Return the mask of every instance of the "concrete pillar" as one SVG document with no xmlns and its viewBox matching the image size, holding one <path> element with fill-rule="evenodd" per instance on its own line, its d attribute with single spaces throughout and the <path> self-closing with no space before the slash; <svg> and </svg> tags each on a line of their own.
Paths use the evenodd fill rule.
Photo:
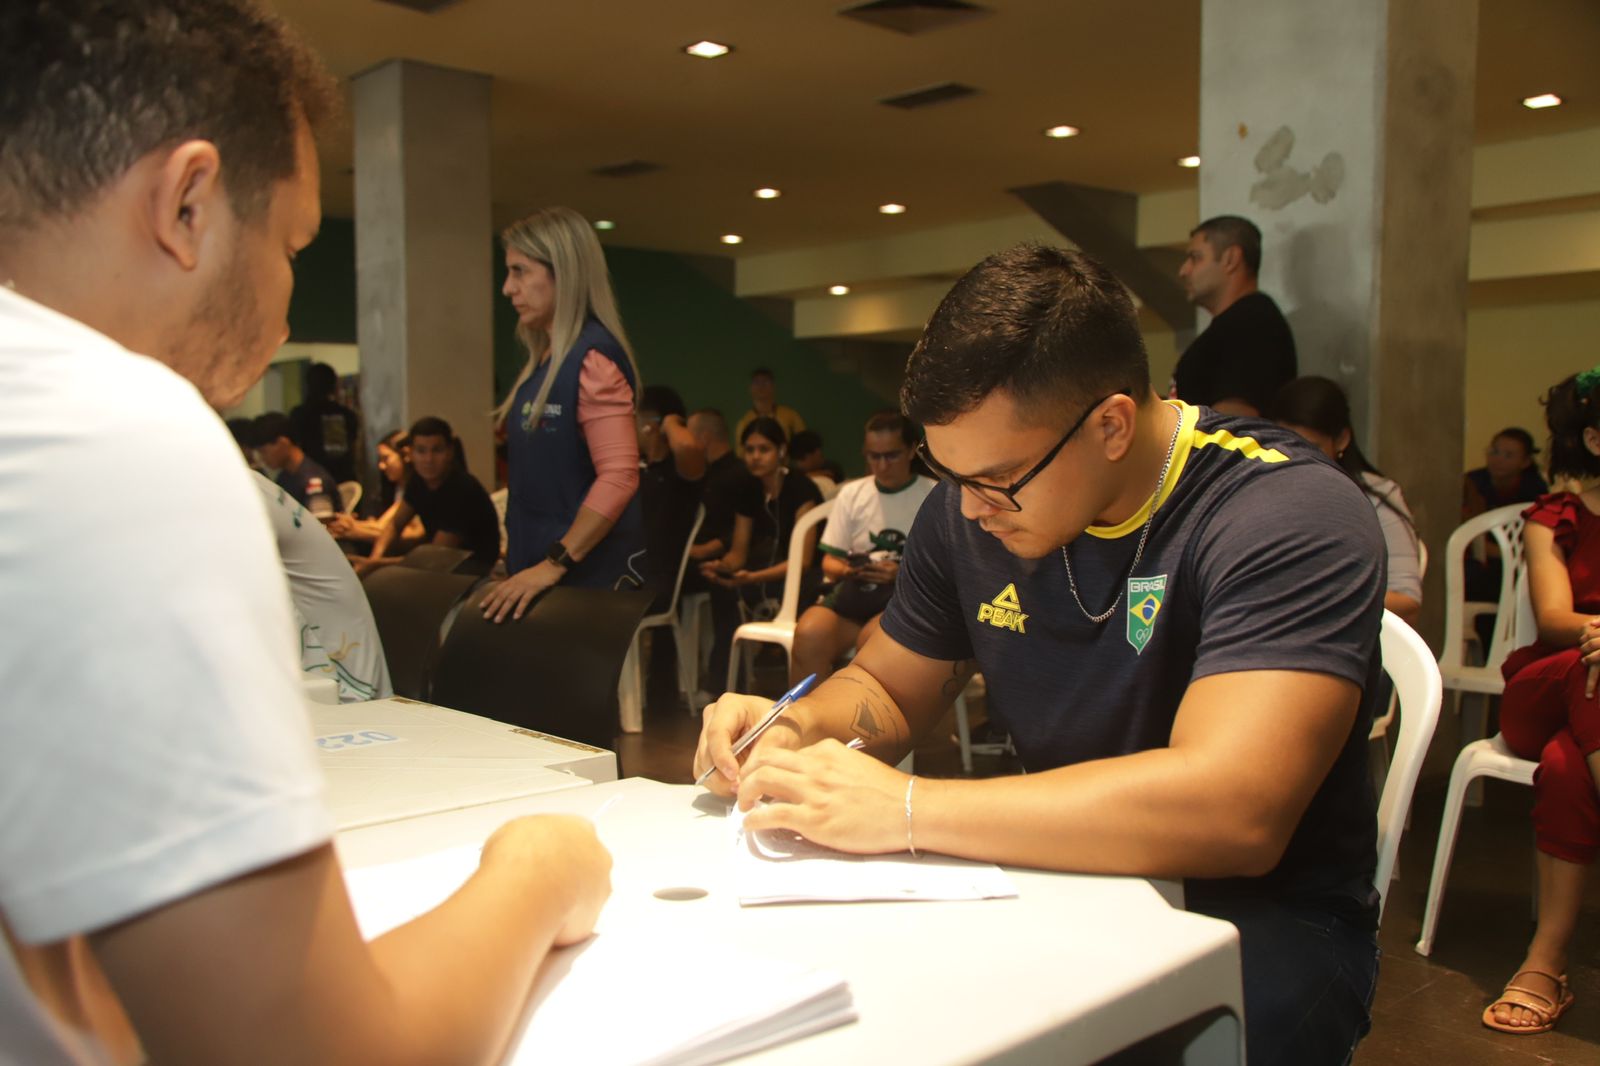
<svg viewBox="0 0 1600 1066">
<path fill-rule="evenodd" d="M 1366 455 L 1401 485 L 1435 561 L 1425 585 L 1424 631 L 1436 636 L 1442 615 L 1444 541 L 1459 519 L 1477 5 L 1437 0 L 1204 0 L 1202 17 L 1200 218 L 1236 213 L 1252 219 L 1264 233 L 1261 287 L 1280 303 L 1294 330 L 1302 373 L 1330 376 L 1345 385 Z"/>
<path fill-rule="evenodd" d="M 494 466 L 489 411 L 493 405 L 492 302 L 495 298 L 490 197 L 489 77 L 397 58 L 353 78 L 358 334 L 368 455 L 382 435 L 427 414 L 446 418 L 462 441 L 471 471 L 492 491 Z"/>
</svg>

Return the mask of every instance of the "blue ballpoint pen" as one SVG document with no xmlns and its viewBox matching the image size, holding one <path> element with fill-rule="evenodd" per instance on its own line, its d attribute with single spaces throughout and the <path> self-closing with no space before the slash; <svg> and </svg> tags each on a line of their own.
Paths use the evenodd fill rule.
<svg viewBox="0 0 1600 1066">
<path fill-rule="evenodd" d="M 735 757 L 741 754 L 760 737 L 778 717 L 785 708 L 808 693 L 816 681 L 817 675 L 814 673 L 804 678 L 774 703 L 765 718 L 736 742 L 732 752 Z M 696 785 L 703 785 L 717 769 L 714 763 L 696 779 Z"/>
</svg>

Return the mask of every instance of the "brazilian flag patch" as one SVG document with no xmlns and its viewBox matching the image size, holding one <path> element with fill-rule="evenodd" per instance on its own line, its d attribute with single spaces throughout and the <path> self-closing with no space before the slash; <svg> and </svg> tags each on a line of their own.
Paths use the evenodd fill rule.
<svg viewBox="0 0 1600 1066">
<path fill-rule="evenodd" d="M 1167 574 L 1148 577 L 1128 577 L 1126 598 L 1128 605 L 1127 628 L 1127 640 L 1137 653 L 1141 653 L 1150 641 L 1156 621 L 1161 609 L 1166 587 Z"/>
</svg>

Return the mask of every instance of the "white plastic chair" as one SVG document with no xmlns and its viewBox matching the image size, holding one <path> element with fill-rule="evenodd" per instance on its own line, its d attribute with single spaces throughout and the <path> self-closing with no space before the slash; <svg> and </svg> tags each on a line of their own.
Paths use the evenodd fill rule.
<svg viewBox="0 0 1600 1066">
<path fill-rule="evenodd" d="M 790 537 L 787 564 L 782 597 L 778 611 L 771 621 L 746 621 L 735 630 L 730 650 L 726 692 L 736 691 L 740 664 L 739 647 L 740 642 L 780 644 L 788 657 L 792 656 L 793 637 L 797 620 L 804 554 L 809 533 L 831 513 L 835 501 L 826 501 L 815 506 L 797 521 Z"/>
<path fill-rule="evenodd" d="M 685 641 L 679 658 L 680 682 L 689 696 L 689 714 L 699 715 L 701 708 L 694 705 L 701 688 L 701 676 L 708 668 L 708 662 L 714 639 L 710 593 L 702 591 L 682 596 L 680 600 L 680 629 Z"/>
<path fill-rule="evenodd" d="M 1442 700 L 1442 686 L 1439 670 L 1426 643 L 1401 618 L 1386 610 L 1383 615 L 1380 637 L 1383 667 L 1391 678 L 1402 711 L 1392 765 L 1385 781 L 1378 807 L 1378 852 L 1374 883 L 1380 895 L 1380 919 L 1395 865 L 1398 849 L 1417 780 L 1438 719 Z"/>
<path fill-rule="evenodd" d="M 1486 733 L 1487 699 L 1504 690 L 1500 667 L 1507 655 L 1526 640 L 1518 638 L 1514 591 L 1523 556 L 1521 512 L 1526 505 L 1516 504 L 1486 512 L 1463 523 L 1449 537 L 1446 547 L 1446 579 L 1445 632 L 1438 664 L 1445 690 L 1476 695 L 1471 716 L 1458 695 L 1462 736 L 1476 740 Z M 1494 635 L 1481 666 L 1465 662 L 1465 644 L 1469 631 L 1465 610 L 1464 557 L 1473 541 L 1485 534 L 1492 536 L 1499 546 L 1502 560 L 1502 574 Z"/>
<path fill-rule="evenodd" d="M 1398 703 L 1398 688 L 1391 692 L 1387 708 L 1384 714 L 1374 719 L 1369 735 L 1369 741 L 1383 740 L 1383 761 L 1386 773 L 1389 760 L 1387 733 L 1395 715 Z M 1418 538 L 1419 578 L 1425 578 L 1428 564 L 1428 554 L 1426 545 Z"/>
<path fill-rule="evenodd" d="M 1451 772 L 1420 934 L 1415 950 L 1425 956 L 1431 954 L 1440 907 L 1468 788 L 1476 778 L 1489 777 L 1531 786 L 1538 763 L 1516 757 L 1506 745 L 1503 736 L 1497 734 L 1491 738 L 1477 740 L 1466 745 L 1459 754 Z M 1515 612 L 1502 611 L 1501 615 L 1512 614 L 1515 629 L 1523 634 L 1525 643 L 1537 632 L 1524 563 L 1519 563 L 1513 573 L 1515 592 Z"/>
<path fill-rule="evenodd" d="M 363 495 L 363 485 L 358 481 L 343 481 L 338 483 L 338 488 L 344 513 L 353 514 Z"/>
<path fill-rule="evenodd" d="M 619 701 L 621 724 L 624 732 L 641 732 L 644 689 L 644 672 L 642 638 L 645 631 L 653 628 L 670 627 L 673 633 L 677 659 L 677 673 L 679 686 L 692 706 L 695 688 L 685 687 L 691 671 L 684 661 L 698 655 L 697 641 L 690 641 L 686 626 L 681 625 L 677 608 L 691 550 L 705 517 L 704 505 L 698 508 L 683 548 L 669 603 L 663 611 L 643 617 L 636 631 L 622 670 L 619 688 Z"/>
</svg>

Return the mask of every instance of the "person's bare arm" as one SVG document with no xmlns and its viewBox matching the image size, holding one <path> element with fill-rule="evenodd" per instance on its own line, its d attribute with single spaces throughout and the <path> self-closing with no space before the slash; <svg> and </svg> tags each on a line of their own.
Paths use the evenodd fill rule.
<svg viewBox="0 0 1600 1066">
<path fill-rule="evenodd" d="M 491 1063 L 499 1060 L 542 960 L 551 947 L 586 938 L 609 890 L 609 857 L 586 822 L 568 818 L 529 818 L 507 824 L 485 845 L 479 869 L 456 894 L 436 909 L 368 944 L 356 927 L 333 848 L 328 846 L 225 883 L 93 935 L 91 945 L 140 1036 L 149 1060 L 166 1064 L 288 1062 L 303 1064 Z"/>
<path fill-rule="evenodd" d="M 1537 523 L 1529 522 L 1524 524 L 1523 535 L 1530 591 L 1540 642 L 1556 647 L 1570 647 L 1586 640 L 1585 628 L 1592 620 L 1592 616 L 1575 612 L 1566 557 L 1556 541 L 1554 530 Z"/>
<path fill-rule="evenodd" d="M 680 415 L 672 414 L 662 419 L 661 428 L 674 459 L 675 469 L 680 477 L 690 482 L 699 481 L 704 475 L 707 467 L 704 447 L 689 430 L 684 419 Z"/>
<path fill-rule="evenodd" d="M 405 529 L 416 515 L 415 510 L 402 499 L 396 502 L 382 518 L 382 527 L 375 540 L 369 557 L 377 561 L 385 557 L 389 548 L 399 535 L 400 531 Z"/>
<path fill-rule="evenodd" d="M 1357 685 L 1328 675 L 1287 671 L 1251 671 L 1207 677 L 1192 683 L 1179 709 L 1168 747 L 1021 776 L 976 781 L 919 779 L 914 795 L 913 833 L 917 848 L 988 861 L 1053 869 L 1168 877 L 1256 876 L 1272 869 L 1349 734 L 1361 696 Z M 794 725 L 768 743 L 765 737 L 742 769 L 735 768 L 740 806 L 751 810 L 762 796 L 780 801 L 752 809 L 746 824 L 754 829 L 784 827 L 827 846 L 860 853 L 905 850 L 907 776 L 838 742 L 859 732 L 837 698 L 847 670 L 817 691 L 828 695 L 825 709 L 803 700 Z M 910 729 L 892 686 L 862 685 L 858 721 L 893 738 L 897 723 Z M 879 633 L 857 657 L 875 661 L 895 642 Z M 702 747 L 720 746 L 721 737 L 707 736 Z M 727 787 L 727 767 L 712 779 Z M 901 745 L 891 743 L 884 758 L 893 758 Z"/>
<path fill-rule="evenodd" d="M 856 569 L 843 557 L 830 552 L 824 552 L 822 558 L 822 568 L 825 579 L 836 582 L 850 577 Z"/>
<path fill-rule="evenodd" d="M 541 560 L 535 565 L 528 567 L 489 589 L 480 602 L 483 614 L 498 624 L 510 616 L 519 620 L 537 595 L 558 583 L 566 570 L 547 560 Z M 615 525 L 615 521 L 585 506 L 580 505 L 574 520 L 560 540 L 574 561 L 579 562 L 602 541 Z"/>
<path fill-rule="evenodd" d="M 1416 627 L 1421 617 L 1421 603 L 1413 597 L 1394 591 L 1387 591 L 1384 600 L 1384 608 L 1395 614 L 1412 627 Z"/>
</svg>

